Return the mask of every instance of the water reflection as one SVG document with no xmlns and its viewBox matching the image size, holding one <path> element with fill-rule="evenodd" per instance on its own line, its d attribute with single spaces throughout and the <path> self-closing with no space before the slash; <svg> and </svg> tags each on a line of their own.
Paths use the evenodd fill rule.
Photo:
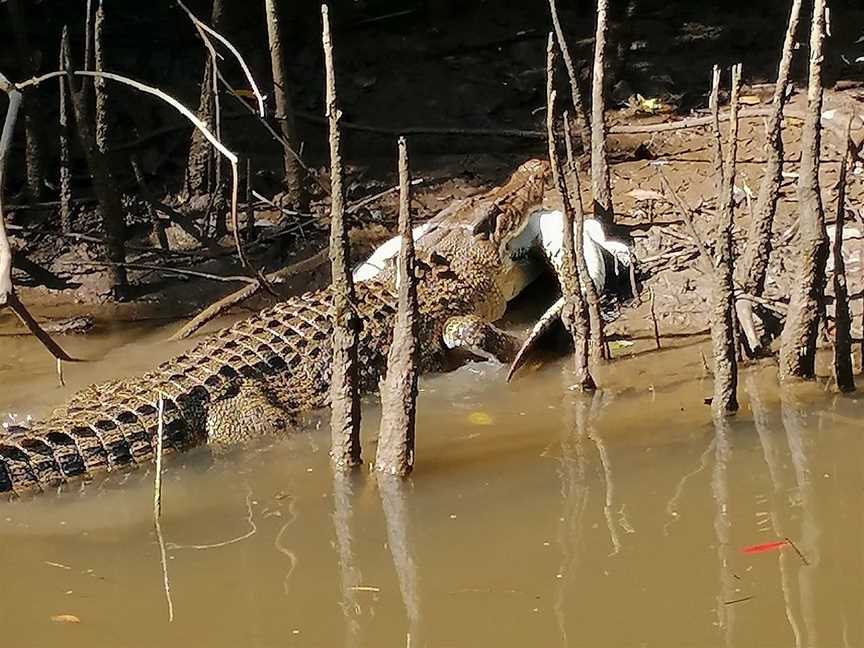
<svg viewBox="0 0 864 648">
<path fill-rule="evenodd" d="M 345 645 L 350 648 L 359 645 L 361 608 L 357 600 L 356 593 L 362 581 L 362 575 L 356 564 L 352 542 L 352 531 L 354 488 L 357 477 L 355 472 L 347 473 L 333 469 L 333 494 L 334 508 L 332 516 L 336 539 L 336 548 L 340 580 L 340 604 L 346 623 Z"/>
<path fill-rule="evenodd" d="M 553 607 L 563 647 L 569 645 L 566 623 L 565 593 L 573 582 L 579 562 L 579 553 L 583 530 L 583 519 L 589 499 L 589 486 L 586 477 L 586 445 L 588 420 L 594 400 L 590 395 L 569 391 L 568 387 L 571 382 L 565 372 L 564 398 L 560 441 L 561 453 L 558 469 L 562 507 L 558 528 L 558 541 L 561 557 Z"/>
<path fill-rule="evenodd" d="M 610 454 L 603 439 L 602 435 L 597 428 L 592 426 L 589 432 L 589 438 L 593 441 L 601 466 L 605 492 L 604 505 L 604 514 L 612 548 L 610 555 L 613 556 L 619 553 L 621 549 L 621 542 L 618 530 L 618 523 L 629 533 L 633 532 L 632 527 L 627 520 L 624 505 L 618 510 L 619 520 L 617 524 L 613 516 L 615 504 L 615 481 Z M 592 401 L 592 416 L 598 410 L 604 394 L 599 391 L 594 394 Z"/>
<path fill-rule="evenodd" d="M 735 615 L 735 605 L 731 602 L 736 598 L 732 572 L 730 568 L 730 529 L 731 531 L 728 473 L 732 452 L 729 437 L 730 433 L 729 420 L 723 416 L 713 416 L 715 458 L 711 478 L 711 491 L 715 505 L 714 530 L 717 549 L 719 569 L 719 590 L 716 600 L 716 610 L 718 626 L 723 634 L 724 644 L 731 647 Z"/>
<path fill-rule="evenodd" d="M 769 511 L 773 535 L 777 538 L 787 538 L 788 534 L 783 521 L 782 513 L 786 507 L 785 489 L 781 459 L 775 443 L 771 428 L 769 412 L 765 404 L 759 383 L 753 373 L 745 376 L 744 385 L 750 404 L 756 430 L 772 487 L 772 493 L 769 504 Z M 778 554 L 778 565 L 786 619 L 794 638 L 796 648 L 800 648 L 803 644 L 798 620 L 793 606 L 792 597 L 793 586 L 789 572 L 798 568 L 799 559 L 788 552 L 783 551 Z"/>
<path fill-rule="evenodd" d="M 409 486 L 406 482 L 390 475 L 378 474 L 377 481 L 386 523 L 388 544 L 399 584 L 400 591 L 408 622 L 407 645 L 410 646 L 417 641 L 420 627 L 420 601 L 416 563 L 413 558 L 408 531 L 405 489 Z"/>
<path fill-rule="evenodd" d="M 810 568 L 799 568 L 798 579 L 802 617 L 806 631 L 804 645 L 819 645 L 815 615 L 815 602 L 814 581 L 816 570 L 820 563 L 819 541 L 821 534 L 816 515 L 816 507 L 811 477 L 810 456 L 813 446 L 806 433 L 806 410 L 792 388 L 781 389 L 781 416 L 786 435 L 795 476 L 795 490 L 801 511 L 800 539 L 796 542 L 805 556 Z"/>
</svg>

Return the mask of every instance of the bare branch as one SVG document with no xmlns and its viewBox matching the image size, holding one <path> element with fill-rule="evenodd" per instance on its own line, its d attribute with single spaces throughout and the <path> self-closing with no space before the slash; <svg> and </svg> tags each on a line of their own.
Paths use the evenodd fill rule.
<svg viewBox="0 0 864 648">
<path fill-rule="evenodd" d="M 206 32 L 215 38 L 227 48 L 236 58 L 248 80 L 251 88 L 258 102 L 259 110 L 259 114 L 262 118 L 265 114 L 264 99 L 260 92 L 251 72 L 243 57 L 230 41 L 206 24 L 197 18 L 186 6 L 181 0 L 177 0 L 177 4 L 186 12 L 190 19 L 199 31 L 199 33 Z"/>
<path fill-rule="evenodd" d="M 549 0 L 550 13 L 558 45 L 561 52 L 570 83 L 571 99 L 575 115 L 575 119 L 582 147 L 583 152 L 589 151 L 591 147 L 591 136 L 589 128 L 589 120 L 578 79 L 578 75 L 569 50 L 561 25 L 555 0 Z"/>
<path fill-rule="evenodd" d="M 591 122 L 591 179 L 594 217 L 605 225 L 614 224 L 614 213 L 611 194 L 610 175 L 607 154 L 605 112 L 605 52 L 607 29 L 608 0 L 597 0 L 597 19 L 593 68 Z"/>
</svg>

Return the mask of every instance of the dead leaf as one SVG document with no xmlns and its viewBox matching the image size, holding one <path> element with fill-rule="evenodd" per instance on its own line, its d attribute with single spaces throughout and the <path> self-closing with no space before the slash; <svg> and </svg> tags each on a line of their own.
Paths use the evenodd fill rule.
<svg viewBox="0 0 864 648">
<path fill-rule="evenodd" d="M 480 426 L 487 426 L 493 424 L 493 420 L 491 416 L 487 413 L 482 411 L 474 411 L 469 414 L 468 419 L 469 423 Z"/>
<path fill-rule="evenodd" d="M 637 201 L 665 200 L 665 197 L 659 192 L 651 190 L 640 189 L 636 188 L 626 193 L 626 195 Z"/>
<path fill-rule="evenodd" d="M 82 621 L 76 616 L 71 614 L 61 614 L 57 615 L 50 616 L 51 621 L 58 623 L 74 624 L 78 624 Z"/>
</svg>

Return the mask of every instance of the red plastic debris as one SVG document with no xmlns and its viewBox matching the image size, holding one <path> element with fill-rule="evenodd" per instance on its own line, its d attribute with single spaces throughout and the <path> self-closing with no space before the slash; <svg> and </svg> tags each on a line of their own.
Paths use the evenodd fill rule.
<svg viewBox="0 0 864 648">
<path fill-rule="evenodd" d="M 759 544 L 743 547 L 738 550 L 742 553 L 749 554 L 761 553 L 780 549 L 788 544 L 788 540 L 781 540 L 768 543 Z"/>
</svg>

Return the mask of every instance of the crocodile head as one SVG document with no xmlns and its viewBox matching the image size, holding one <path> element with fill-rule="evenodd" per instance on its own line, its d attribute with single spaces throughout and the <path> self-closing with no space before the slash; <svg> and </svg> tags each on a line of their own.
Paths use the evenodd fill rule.
<svg viewBox="0 0 864 648">
<path fill-rule="evenodd" d="M 413 229 L 417 256 L 441 260 L 465 276 L 481 273 L 491 275 L 498 289 L 487 304 L 481 305 L 478 310 L 493 319 L 502 314 L 507 301 L 517 294 L 540 273 L 525 253 L 534 242 L 535 234 L 528 231 L 532 213 L 541 205 L 551 172 L 547 161 L 534 159 L 523 163 L 504 184 L 479 195 L 456 201 L 425 223 Z M 392 263 L 399 250 L 399 237 L 395 237 L 377 249 L 369 259 L 354 271 L 355 280 L 362 281 L 379 275 L 382 271 L 393 272 Z"/>
</svg>

